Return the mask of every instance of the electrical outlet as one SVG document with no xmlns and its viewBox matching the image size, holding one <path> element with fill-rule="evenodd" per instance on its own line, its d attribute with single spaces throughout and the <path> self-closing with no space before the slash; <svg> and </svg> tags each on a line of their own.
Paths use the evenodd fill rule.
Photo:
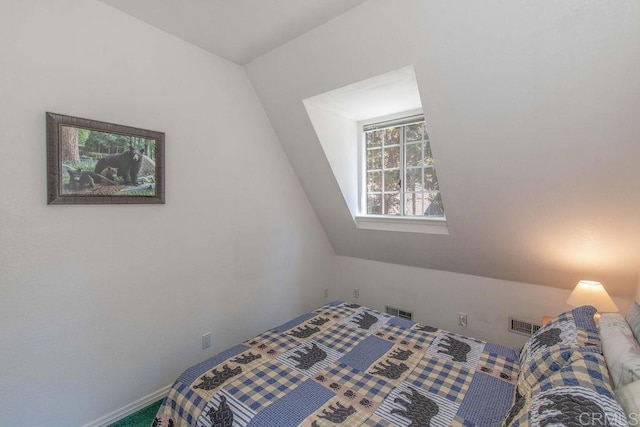
<svg viewBox="0 0 640 427">
<path fill-rule="evenodd" d="M 210 347 L 211 345 L 211 334 L 212 333 L 208 332 L 202 335 L 202 349 L 205 349 Z"/>
<path fill-rule="evenodd" d="M 353 297 L 355 298 L 359 298 L 359 290 L 358 288 L 354 288 L 353 293 Z"/>
<path fill-rule="evenodd" d="M 324 288 L 323 294 L 325 299 L 328 298 L 329 291 L 328 288 Z"/>
<path fill-rule="evenodd" d="M 462 327 L 467 327 L 467 314 L 465 313 L 460 312 L 459 314 L 458 312 L 458 317 L 459 325 L 464 326 Z"/>
</svg>

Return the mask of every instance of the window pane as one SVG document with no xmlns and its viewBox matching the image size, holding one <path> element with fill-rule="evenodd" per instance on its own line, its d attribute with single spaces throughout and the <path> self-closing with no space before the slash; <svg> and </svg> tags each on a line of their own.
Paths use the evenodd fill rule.
<svg viewBox="0 0 640 427">
<path fill-rule="evenodd" d="M 375 130 L 377 131 L 372 131 L 368 132 L 372 135 L 372 138 L 370 147 L 381 147 L 384 137 L 385 130 Z"/>
<path fill-rule="evenodd" d="M 369 148 L 373 146 L 373 132 L 369 131 L 370 132 L 365 132 L 365 138 L 366 148 Z"/>
<path fill-rule="evenodd" d="M 398 168 L 400 165 L 400 147 L 393 147 L 391 148 L 384 148 L 384 168 Z"/>
<path fill-rule="evenodd" d="M 434 168 L 432 167 L 427 167 L 425 168 L 424 169 L 424 180 L 425 190 L 437 190 L 439 189 L 437 179 Z"/>
<path fill-rule="evenodd" d="M 405 126 L 405 142 L 418 141 L 422 140 L 422 136 L 424 131 L 424 122 L 416 124 Z"/>
<path fill-rule="evenodd" d="M 444 212 L 442 200 L 439 192 L 433 192 L 428 195 L 428 200 L 429 204 L 426 209 L 424 215 L 432 217 L 444 217 Z"/>
<path fill-rule="evenodd" d="M 406 169 L 405 191 L 422 191 L 422 168 L 414 168 L 412 169 Z"/>
<path fill-rule="evenodd" d="M 405 145 L 405 158 L 406 166 L 409 167 L 422 166 L 422 149 L 423 143 L 415 143 L 413 144 L 409 144 Z"/>
<path fill-rule="evenodd" d="M 382 149 L 374 149 L 372 150 L 367 150 L 367 170 L 376 169 L 382 169 Z"/>
<path fill-rule="evenodd" d="M 382 172 L 367 172 L 367 192 L 377 192 L 382 191 Z"/>
<path fill-rule="evenodd" d="M 424 149 L 425 153 L 424 156 L 426 165 L 432 165 L 434 164 L 433 160 L 433 156 L 428 138 L 427 137 L 427 141 L 425 141 L 424 145 Z"/>
<path fill-rule="evenodd" d="M 369 214 L 378 215 L 382 214 L 382 194 L 377 194 L 375 195 L 368 195 L 367 200 L 367 213 Z"/>
<path fill-rule="evenodd" d="M 386 130 L 386 134 L 385 145 L 389 145 L 398 144 L 400 143 L 400 132 L 401 128 L 399 127 L 395 127 L 393 128 L 387 128 Z"/>
<path fill-rule="evenodd" d="M 400 215 L 400 209 L 401 205 L 400 200 L 400 196 L 399 192 L 394 194 L 384 194 L 384 214 L 389 215 Z"/>
<path fill-rule="evenodd" d="M 444 217 L 444 213 L 429 139 L 425 122 L 406 124 L 365 132 L 366 158 L 366 186 L 363 190 L 367 191 L 367 210 L 368 214 Z"/>
<path fill-rule="evenodd" d="M 384 171 L 384 191 L 398 191 L 400 188 L 400 170 L 392 170 L 390 171 Z"/>
<path fill-rule="evenodd" d="M 419 216 L 423 216 L 428 202 L 422 192 L 413 192 L 411 193 L 405 193 L 405 215 Z"/>
</svg>

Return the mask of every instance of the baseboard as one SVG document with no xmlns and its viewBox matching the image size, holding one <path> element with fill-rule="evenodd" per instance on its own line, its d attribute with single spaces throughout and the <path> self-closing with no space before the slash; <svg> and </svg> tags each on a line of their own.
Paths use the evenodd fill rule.
<svg viewBox="0 0 640 427">
<path fill-rule="evenodd" d="M 106 415 L 83 426 L 84 427 L 105 427 L 130 415 L 163 398 L 167 395 L 172 385 L 168 385 L 140 399 L 114 411 Z"/>
</svg>

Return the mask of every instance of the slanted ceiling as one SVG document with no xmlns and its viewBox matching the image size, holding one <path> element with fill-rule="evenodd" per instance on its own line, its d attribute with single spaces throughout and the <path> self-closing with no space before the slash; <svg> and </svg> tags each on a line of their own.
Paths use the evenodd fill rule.
<svg viewBox="0 0 640 427">
<path fill-rule="evenodd" d="M 371 0 L 261 56 L 244 67 L 337 255 L 341 255 L 571 289 L 581 279 L 600 280 L 613 295 L 630 296 L 635 292 L 640 260 L 640 127 L 636 123 L 640 115 L 640 5 L 639 1 L 562 0 L 538 3 L 527 0 L 494 0 L 455 2 L 444 0 Z M 450 235 L 436 235 L 357 230 L 346 202 L 303 105 L 303 100 L 410 65 L 414 69 L 428 126 Z M 181 2 L 137 0 L 125 3 L 141 6 L 133 15 L 219 54 L 221 47 L 207 46 L 201 23 L 190 26 L 184 15 L 176 16 L 180 30 L 151 18 L 155 4 L 184 7 Z M 223 25 L 233 28 L 247 24 L 244 14 L 208 14 L 211 27 Z M 241 63 L 260 54 L 237 50 L 225 55 Z M 189 7 L 192 14 L 208 3 L 200 1 Z M 103 0 L 127 11 L 124 1 Z M 191 27 L 191 34 L 179 33 Z"/>
<path fill-rule="evenodd" d="M 640 114 L 640 5 L 637 1 L 603 2 L 577 0 L 553 2 L 505 1 L 462 2 L 418 1 L 370 1 L 248 64 L 246 70 L 337 254 L 349 256 L 571 289 L 582 278 L 602 281 L 613 295 L 632 296 L 637 281 L 640 253 L 640 128 L 636 123 Z M 409 65 L 413 65 L 429 130 L 446 212 L 449 236 L 357 230 L 302 101 L 308 98 Z"/>
</svg>

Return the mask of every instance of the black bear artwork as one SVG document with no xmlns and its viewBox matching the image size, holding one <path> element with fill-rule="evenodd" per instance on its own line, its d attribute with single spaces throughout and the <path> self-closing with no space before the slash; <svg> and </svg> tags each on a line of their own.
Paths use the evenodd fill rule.
<svg viewBox="0 0 640 427">
<path fill-rule="evenodd" d="M 67 171 L 69 175 L 69 189 L 74 191 L 89 188 L 94 188 L 96 184 L 110 184 L 115 185 L 115 173 L 111 171 L 116 169 L 111 168 L 104 168 L 103 174 L 87 171 L 80 169 L 75 170 L 68 167 Z"/>
<path fill-rule="evenodd" d="M 117 175 L 120 176 L 125 184 L 138 185 L 138 173 L 140 170 L 144 154 L 144 149 L 140 150 L 130 146 L 128 150 L 119 154 L 109 155 L 104 157 L 98 161 L 94 169 L 94 172 L 98 173 L 108 167 L 111 167 L 117 169 Z"/>
</svg>

